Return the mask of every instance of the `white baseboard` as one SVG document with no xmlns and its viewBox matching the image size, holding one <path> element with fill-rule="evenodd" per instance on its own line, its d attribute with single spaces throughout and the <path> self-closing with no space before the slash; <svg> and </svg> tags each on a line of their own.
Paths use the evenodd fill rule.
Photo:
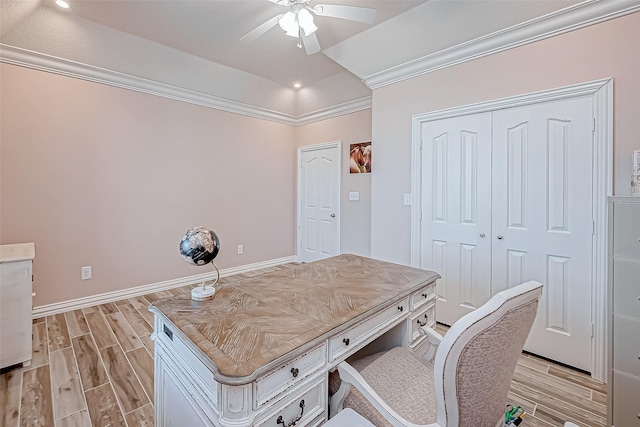
<svg viewBox="0 0 640 427">
<path fill-rule="evenodd" d="M 151 284 L 105 293 L 34 307 L 32 313 L 32 318 L 38 318 L 115 301 L 170 289 L 215 279 L 215 272 L 209 272 Z M 297 261 L 296 255 L 287 257 L 234 267 L 220 270 L 220 277 L 225 277 L 280 265 Z"/>
</svg>

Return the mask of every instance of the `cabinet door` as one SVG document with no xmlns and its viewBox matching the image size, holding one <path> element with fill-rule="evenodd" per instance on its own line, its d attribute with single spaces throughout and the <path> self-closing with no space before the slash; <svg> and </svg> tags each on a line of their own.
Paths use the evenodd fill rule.
<svg viewBox="0 0 640 427">
<path fill-rule="evenodd" d="M 160 376 L 155 380 L 158 388 L 156 391 L 156 398 L 160 397 L 156 403 L 156 425 L 160 427 L 171 426 L 207 427 L 212 424 L 204 421 L 206 417 L 197 406 L 194 402 L 190 401 L 188 392 L 180 382 L 177 377 L 160 356 L 157 362 L 156 373 Z"/>
<path fill-rule="evenodd" d="M 32 310 L 31 261 L 20 261 L 0 264 L 0 368 L 31 360 L 31 324 Z"/>
<path fill-rule="evenodd" d="M 613 378 L 613 425 L 617 427 L 640 427 L 640 399 L 637 398 L 640 393 L 640 379 L 623 374 L 614 371 Z"/>
<path fill-rule="evenodd" d="M 613 259 L 613 313 L 640 319 L 640 260 L 634 261 L 623 259 Z M 638 220 L 640 223 L 640 214 Z"/>
<path fill-rule="evenodd" d="M 636 203 L 627 203 L 619 202 L 614 205 L 614 230 L 613 256 L 618 257 L 640 260 L 640 204 Z"/>
</svg>

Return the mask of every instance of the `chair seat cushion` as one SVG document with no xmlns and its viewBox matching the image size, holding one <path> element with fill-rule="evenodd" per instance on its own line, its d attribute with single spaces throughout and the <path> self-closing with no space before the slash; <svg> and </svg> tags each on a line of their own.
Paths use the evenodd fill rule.
<svg viewBox="0 0 640 427">
<path fill-rule="evenodd" d="M 352 365 L 389 406 L 406 419 L 416 424 L 427 424 L 436 422 L 437 410 L 435 395 L 433 365 L 417 357 L 409 349 L 398 347 L 381 354 L 377 354 L 368 358 L 361 363 L 355 362 Z M 362 394 L 353 387 L 345 400 L 344 407 L 351 408 L 379 427 L 390 425 Z"/>
<path fill-rule="evenodd" d="M 368 421 L 351 409 L 349 408 L 345 408 L 327 422 L 322 425 L 325 427 L 376 427 Z"/>
</svg>

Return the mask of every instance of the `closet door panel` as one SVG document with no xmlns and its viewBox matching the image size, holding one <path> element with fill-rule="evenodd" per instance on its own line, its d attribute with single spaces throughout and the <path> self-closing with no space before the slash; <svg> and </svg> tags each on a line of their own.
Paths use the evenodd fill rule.
<svg viewBox="0 0 640 427">
<path fill-rule="evenodd" d="M 438 281 L 437 321 L 450 325 L 465 314 L 480 306 L 491 297 L 491 244 L 490 240 L 491 228 L 490 207 L 491 193 L 491 112 L 424 123 L 421 131 L 422 143 L 422 188 L 421 267 L 439 272 L 443 278 Z"/>
<path fill-rule="evenodd" d="M 593 229 L 592 200 L 592 98 L 576 98 L 496 111 L 493 113 L 492 260 L 493 293 L 529 280 L 537 280 L 545 285 L 536 321 L 524 349 L 588 371 L 591 366 L 591 265 Z"/>
</svg>

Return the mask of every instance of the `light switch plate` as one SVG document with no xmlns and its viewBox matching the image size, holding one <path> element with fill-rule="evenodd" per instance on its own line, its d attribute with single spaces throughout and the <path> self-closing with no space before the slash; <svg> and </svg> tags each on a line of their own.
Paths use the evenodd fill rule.
<svg viewBox="0 0 640 427">
<path fill-rule="evenodd" d="M 404 194 L 404 205 L 407 206 L 411 206 L 412 204 L 412 194 Z"/>
<path fill-rule="evenodd" d="M 359 199 L 359 192 L 350 192 L 349 195 L 349 200 L 354 201 L 358 201 Z"/>
</svg>

